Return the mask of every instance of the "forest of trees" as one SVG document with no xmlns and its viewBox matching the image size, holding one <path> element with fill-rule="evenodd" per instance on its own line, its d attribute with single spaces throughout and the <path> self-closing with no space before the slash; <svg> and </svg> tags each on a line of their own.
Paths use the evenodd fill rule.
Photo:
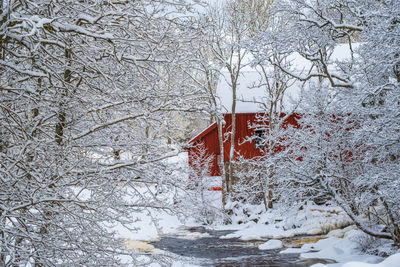
<svg viewBox="0 0 400 267">
<path fill-rule="evenodd" d="M 247 64 L 265 67 L 265 78 L 269 83 L 265 119 L 273 121 L 267 143 L 293 147 L 281 153 L 267 153 L 255 163 L 259 185 L 271 201 L 299 202 L 320 199 L 327 196 L 344 209 L 357 226 L 365 233 L 400 244 L 400 132 L 400 3 L 396 0 L 274 0 L 228 0 L 208 6 L 198 0 L 141 0 L 137 1 L 91 0 L 32 1 L 1 0 L 0 5 L 0 266 L 17 266 L 29 263 L 33 266 L 77 265 L 109 266 L 118 265 L 121 255 L 136 256 L 124 248 L 107 226 L 116 222 L 123 224 L 130 222 L 129 213 L 147 208 L 172 209 L 170 205 L 151 192 L 145 193 L 135 189 L 140 185 L 157 184 L 158 190 L 176 190 L 182 186 L 169 175 L 174 172 L 164 159 L 177 154 L 166 143 L 179 143 L 176 137 L 181 125 L 177 115 L 188 120 L 207 119 L 215 120 L 221 126 L 223 122 L 215 90 L 221 68 L 229 70 L 233 93 L 242 68 Z M 292 112 L 302 112 L 301 128 L 282 131 L 280 102 L 289 80 L 309 84 L 300 103 Z M 295 52 L 309 62 L 311 67 L 300 72 L 294 72 L 288 59 Z M 233 146 L 227 168 L 223 168 L 224 188 L 230 188 L 234 174 L 232 164 L 235 152 Z M 345 45 L 352 55 L 347 59 L 336 63 L 329 58 L 338 45 Z M 254 62 L 241 62 L 247 54 L 252 54 Z M 273 183 L 276 189 L 272 195 L 266 192 Z M 226 191 L 225 202 L 232 196 Z M 235 128 L 229 138 L 234 139 Z"/>
</svg>

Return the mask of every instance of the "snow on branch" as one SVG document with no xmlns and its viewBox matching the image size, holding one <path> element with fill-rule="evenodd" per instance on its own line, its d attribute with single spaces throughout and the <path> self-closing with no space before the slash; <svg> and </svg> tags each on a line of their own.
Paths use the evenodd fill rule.
<svg viewBox="0 0 400 267">
<path fill-rule="evenodd" d="M 47 77 L 48 75 L 42 72 L 38 72 L 30 70 L 24 69 L 23 69 L 12 63 L 8 61 L 0 60 L 0 65 L 10 68 L 17 72 L 21 74 L 28 75 L 34 77 Z"/>
</svg>

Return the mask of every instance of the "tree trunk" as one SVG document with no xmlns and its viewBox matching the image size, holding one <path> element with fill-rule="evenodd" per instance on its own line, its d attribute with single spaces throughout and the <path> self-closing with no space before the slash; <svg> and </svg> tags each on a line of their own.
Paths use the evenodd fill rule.
<svg viewBox="0 0 400 267">
<path fill-rule="evenodd" d="M 235 153 L 235 142 L 236 122 L 236 96 L 237 82 L 237 78 L 232 74 L 231 73 L 232 89 L 232 104 L 231 113 L 232 119 L 231 128 L 230 149 L 228 167 L 228 179 L 230 183 L 230 186 L 234 185 L 235 183 L 233 172 L 234 172 L 233 168 L 233 164 Z"/>
<path fill-rule="evenodd" d="M 66 98 L 68 95 L 68 86 L 70 85 L 71 81 L 72 72 L 69 68 L 72 55 L 71 56 L 72 52 L 70 48 L 66 48 L 68 49 L 65 49 L 65 53 L 66 61 L 67 61 L 66 68 L 64 72 L 64 90 L 62 91 L 61 98 L 59 105 L 58 122 L 56 125 L 55 129 L 56 135 L 56 141 L 59 146 L 63 145 L 64 132 L 66 120 L 66 113 L 65 108 L 66 102 Z"/>
<path fill-rule="evenodd" d="M 229 192 L 229 182 L 228 184 L 226 173 L 224 161 L 224 154 L 223 139 L 222 126 L 222 122 L 220 118 L 217 118 L 218 133 L 219 143 L 220 154 L 219 155 L 220 158 L 219 163 L 219 167 L 221 172 L 222 182 L 222 204 L 224 210 L 226 203 L 227 192 L 228 194 Z"/>
</svg>

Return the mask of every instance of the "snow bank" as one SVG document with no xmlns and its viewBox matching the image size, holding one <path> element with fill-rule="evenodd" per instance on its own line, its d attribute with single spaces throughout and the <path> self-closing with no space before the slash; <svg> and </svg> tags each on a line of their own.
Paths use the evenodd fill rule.
<svg viewBox="0 0 400 267">
<path fill-rule="evenodd" d="M 149 209 L 146 211 L 142 211 L 137 213 L 131 214 L 132 222 L 128 224 L 117 223 L 109 227 L 116 232 L 118 237 L 126 239 L 147 241 L 151 241 L 158 240 L 161 234 L 175 233 L 182 224 L 179 220 L 177 216 L 169 214 L 167 212 L 160 210 L 153 210 Z"/>
<path fill-rule="evenodd" d="M 220 239 L 223 239 L 238 238 L 244 241 L 255 240 L 260 240 L 270 238 L 278 238 L 291 237 L 295 235 L 295 231 L 286 231 L 280 228 L 276 227 L 276 225 L 271 225 L 256 224 L 248 226 L 248 228 L 242 229 L 230 234 L 220 237 Z"/>
<path fill-rule="evenodd" d="M 236 212 L 233 217 L 235 222 L 244 221 L 246 223 L 233 225 L 237 230 L 230 234 L 221 237 L 221 239 L 236 238 L 247 241 L 252 240 L 277 239 L 302 235 L 312 235 L 317 238 L 304 238 L 291 242 L 288 246 L 302 245 L 301 248 L 286 248 L 279 253 L 299 253 L 301 258 L 312 259 L 330 259 L 336 261 L 336 264 L 329 264 L 330 267 L 336 266 L 337 267 L 341 266 L 347 262 L 356 262 L 364 264 L 373 264 L 372 266 L 391 266 L 400 267 L 400 265 L 393 265 L 398 258 L 394 257 L 388 261 L 390 265 L 374 265 L 383 259 L 377 256 L 369 255 L 361 251 L 361 242 L 366 235 L 354 226 L 346 214 L 339 207 L 331 206 L 320 206 L 310 203 L 299 208 L 293 207 L 289 210 L 285 210 L 284 208 L 271 210 L 259 213 L 257 218 L 251 216 L 257 213 L 258 208 L 245 206 L 245 212 Z M 259 246 L 259 249 L 273 249 L 282 247 L 282 243 L 278 240 L 271 240 Z M 249 214 L 250 221 L 246 221 L 244 217 L 246 213 Z M 369 266 L 371 265 L 349 265 L 346 267 L 361 266 Z M 329 265 L 317 264 L 314 267 Z"/>
<path fill-rule="evenodd" d="M 344 267 L 400 267 L 400 252 L 389 257 L 383 261 L 379 263 L 373 264 L 375 263 L 368 263 L 361 261 L 351 261 L 344 264 L 340 264 L 339 266 Z M 320 264 L 314 264 L 316 265 L 312 265 L 312 267 L 329 267 L 327 266 L 329 265 Z M 329 266 L 333 266 L 334 265 L 330 265 Z"/>
<path fill-rule="evenodd" d="M 278 249 L 283 247 L 282 241 L 278 240 L 276 240 L 272 239 L 258 246 L 259 249 L 262 250 L 267 250 Z"/>
<path fill-rule="evenodd" d="M 172 263 L 171 267 L 201 267 L 198 265 L 196 265 L 184 262 L 176 261 Z"/>
<path fill-rule="evenodd" d="M 139 209 L 135 212 L 129 215 L 129 221 L 124 223 L 118 222 L 108 225 L 109 229 L 116 232 L 117 237 L 124 239 L 147 241 L 154 241 L 159 239 L 160 235 L 168 234 L 177 232 L 183 225 L 178 213 L 174 214 L 173 211 L 173 200 L 177 197 L 175 190 L 163 190 L 162 194 L 155 195 L 158 193 L 158 188 L 156 184 L 147 184 L 143 186 L 139 184 L 133 189 L 128 187 L 125 199 L 128 203 L 143 202 L 143 196 L 150 200 L 154 200 L 155 196 L 160 203 L 165 205 L 166 209 L 154 207 L 153 209 L 150 202 L 148 208 Z M 178 171 L 187 166 L 188 157 L 186 152 L 182 152 L 173 157 L 165 158 L 165 163 L 175 166 L 177 166 Z M 182 171 L 179 175 L 183 179 L 187 179 L 187 176 L 184 176 Z M 157 207 L 157 203 L 153 205 Z"/>
<path fill-rule="evenodd" d="M 190 233 L 184 236 L 184 238 L 189 239 L 196 239 L 210 236 L 209 233 L 201 233 L 197 232 L 194 232 Z"/>
<path fill-rule="evenodd" d="M 142 241 L 135 240 L 129 239 L 125 239 L 124 242 L 125 248 L 129 249 L 133 249 L 137 251 L 150 251 L 154 250 L 155 247 L 152 245 Z"/>
<path fill-rule="evenodd" d="M 343 229 L 336 229 L 331 231 L 326 235 L 329 237 L 345 238 L 346 237 L 350 234 L 351 234 L 351 230 L 357 230 L 357 227 L 354 225 L 352 225 Z"/>
<path fill-rule="evenodd" d="M 375 263 L 381 260 L 383 258 L 376 256 L 370 255 L 366 255 L 360 252 L 359 245 L 357 241 L 359 237 L 363 234 L 360 230 L 348 230 L 342 235 L 346 238 L 329 237 L 325 239 L 319 240 L 318 242 L 310 244 L 306 244 L 302 246 L 302 249 L 312 251 L 318 250 L 315 252 L 302 253 L 301 258 L 317 258 L 330 259 L 334 260 L 339 263 L 336 265 L 329 265 L 332 266 L 342 266 L 343 263 L 356 260 L 367 263 Z"/>
<path fill-rule="evenodd" d="M 282 254 L 288 254 L 292 253 L 296 254 L 300 253 L 309 252 L 309 249 L 303 248 L 288 248 L 279 252 Z"/>
<path fill-rule="evenodd" d="M 382 262 L 377 264 L 372 264 L 361 262 L 349 262 L 343 265 L 342 267 L 400 267 L 400 253 L 396 254 L 395 254 L 389 257 Z"/>
<path fill-rule="evenodd" d="M 327 234 L 331 229 L 343 228 L 351 224 L 350 218 L 346 215 L 344 211 L 337 207 L 333 206 L 320 206 L 310 203 L 302 206 L 301 210 L 294 208 L 288 210 L 279 208 L 265 212 L 259 212 L 259 207 L 254 207 L 244 206 L 245 212 L 241 213 L 237 212 L 233 219 L 234 222 L 246 222 L 236 226 L 240 229 L 235 232 L 221 237 L 221 239 L 238 238 L 246 241 L 250 240 L 277 239 L 302 235 L 314 235 Z M 257 214 L 261 214 L 257 217 L 250 217 L 251 221 L 246 221 L 245 214 Z M 257 220 L 256 224 L 253 220 Z"/>
</svg>

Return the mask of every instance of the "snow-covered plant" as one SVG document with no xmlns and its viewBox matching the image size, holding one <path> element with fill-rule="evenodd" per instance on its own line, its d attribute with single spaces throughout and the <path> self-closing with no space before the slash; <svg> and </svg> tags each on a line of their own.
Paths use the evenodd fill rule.
<svg viewBox="0 0 400 267">
<path fill-rule="evenodd" d="M 272 1 L 246 1 L 230 0 L 210 5 L 202 20 L 206 26 L 205 37 L 205 48 L 201 54 L 201 58 L 205 64 L 203 64 L 203 69 L 206 74 L 207 82 L 206 87 L 211 100 L 211 115 L 217 120 L 220 136 L 219 136 L 221 164 L 220 168 L 223 176 L 223 202 L 225 203 L 231 191 L 231 187 L 235 182 L 234 168 L 235 154 L 234 142 L 236 134 L 235 124 L 236 118 L 236 108 L 238 80 L 245 66 L 250 63 L 244 59 L 249 52 L 243 47 L 242 42 L 258 32 L 267 28 L 270 22 L 269 8 Z M 226 70 L 228 74 L 225 78 L 230 87 L 232 94 L 232 105 L 226 110 L 221 110 L 221 107 L 217 107 L 219 100 L 216 98 L 215 93 L 209 86 L 216 83 L 216 77 L 220 77 L 220 69 Z M 224 154 L 223 144 L 222 127 L 223 122 L 221 113 L 232 113 L 232 126 L 228 137 L 231 141 L 231 145 L 228 156 Z M 227 156 L 228 160 L 226 166 L 221 165 Z"/>
<path fill-rule="evenodd" d="M 189 172 L 189 177 L 190 179 L 189 186 L 191 185 L 201 190 L 205 188 L 206 184 L 205 183 L 205 178 L 210 176 L 212 163 L 214 160 L 214 156 L 210 154 L 202 142 L 201 144 L 198 144 L 190 155 L 191 165 Z"/>
<path fill-rule="evenodd" d="M 231 198 L 235 201 L 244 203 L 257 204 L 264 204 L 266 209 L 267 209 L 268 196 L 266 196 L 267 186 L 267 179 L 265 176 L 265 170 L 264 165 L 255 160 L 246 160 L 242 159 L 235 164 L 235 175 L 236 183 L 231 187 L 234 193 Z"/>
<path fill-rule="evenodd" d="M 293 153 L 288 154 L 285 161 L 279 163 L 282 181 L 295 190 L 295 196 L 312 198 L 327 195 L 331 197 L 342 207 L 360 229 L 372 236 L 393 240 L 397 246 L 400 241 L 398 195 L 399 184 L 397 179 L 399 167 L 399 96 L 399 58 L 398 53 L 400 24 L 398 20 L 400 9 L 399 1 L 356 1 L 348 0 L 320 1 L 289 0 L 276 2 L 276 14 L 286 19 L 287 25 L 279 31 L 268 32 L 258 36 L 253 45 L 261 52 L 259 57 L 268 57 L 268 51 L 262 49 L 265 44 L 274 46 L 281 53 L 297 53 L 309 64 L 308 68 L 301 71 L 293 71 L 278 62 L 272 63 L 290 76 L 313 85 L 305 96 L 302 112 L 301 128 L 293 131 Z"/>
<path fill-rule="evenodd" d="M 45 1 L 0 1 L 0 241 L 0 266 L 26 265 L 45 266 L 64 265 L 119 266 L 118 254 L 134 255 L 132 251 L 126 251 L 109 226 L 116 224 L 128 225 L 133 222 L 129 214 L 148 208 L 170 209 L 169 204 L 163 204 L 153 188 L 156 183 L 159 189 L 171 190 L 171 184 L 159 177 L 164 177 L 167 168 L 162 159 L 171 155 L 165 140 L 175 128 L 172 112 L 183 112 L 194 109 L 197 92 L 186 72 L 197 47 L 195 25 L 191 23 L 191 29 L 184 26 L 193 20 L 184 14 L 189 6 L 179 1 Z"/>
<path fill-rule="evenodd" d="M 352 240 L 356 241 L 358 244 L 358 246 L 362 253 L 364 253 L 372 255 L 377 255 L 383 257 L 387 257 L 392 254 L 396 253 L 396 248 L 394 248 L 388 240 L 382 239 L 380 239 L 364 233 L 361 233 L 352 237 Z"/>
<path fill-rule="evenodd" d="M 212 163 L 214 160 L 214 156 L 209 154 L 208 150 L 205 148 L 204 144 L 199 144 L 190 155 L 191 166 L 189 169 L 189 176 L 186 193 L 188 197 L 183 197 L 182 201 L 184 205 L 186 212 L 189 212 L 191 217 L 195 218 L 199 222 L 206 224 L 221 223 L 224 215 L 221 209 L 219 208 L 220 204 L 220 192 L 212 190 L 220 186 L 218 177 L 214 177 L 210 176 Z"/>
</svg>

